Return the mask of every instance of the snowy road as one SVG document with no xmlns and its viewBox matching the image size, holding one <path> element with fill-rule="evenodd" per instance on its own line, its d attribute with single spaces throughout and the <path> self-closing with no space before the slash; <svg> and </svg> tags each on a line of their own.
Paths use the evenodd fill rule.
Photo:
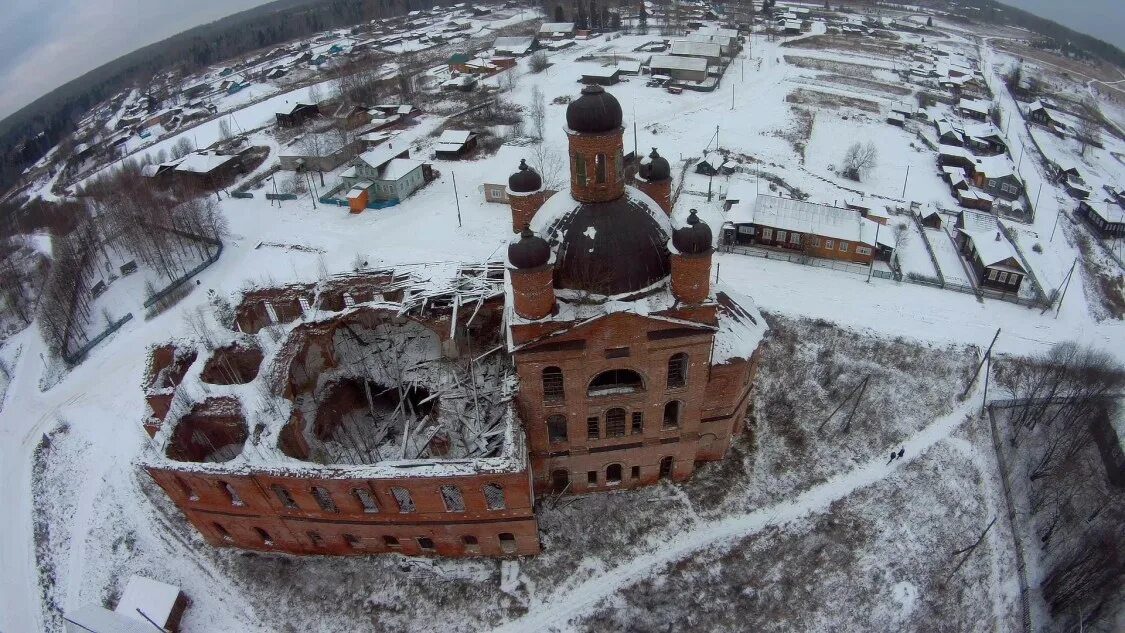
<svg viewBox="0 0 1125 633">
<path fill-rule="evenodd" d="M 531 609 L 525 616 L 494 629 L 495 633 L 571 630 L 574 620 L 595 608 L 598 603 L 624 588 L 647 577 L 659 567 L 680 560 L 697 551 L 713 545 L 732 544 L 736 539 L 759 532 L 768 527 L 779 526 L 811 514 L 826 511 L 831 503 L 844 498 L 853 492 L 882 480 L 899 468 L 917 458 L 937 443 L 947 439 L 979 404 L 979 399 L 971 398 L 967 403 L 918 432 L 903 443 L 906 452 L 903 458 L 888 465 L 882 454 L 854 469 L 836 476 L 788 501 L 761 508 L 749 513 L 709 522 L 703 522 L 658 550 L 641 556 L 572 587 L 565 587 Z"/>
</svg>

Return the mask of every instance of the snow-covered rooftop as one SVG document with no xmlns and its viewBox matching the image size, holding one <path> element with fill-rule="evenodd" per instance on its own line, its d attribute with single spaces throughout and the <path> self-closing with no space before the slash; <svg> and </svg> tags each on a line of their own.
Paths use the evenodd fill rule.
<svg viewBox="0 0 1125 633">
<path fill-rule="evenodd" d="M 670 55 L 653 55 L 650 61 L 650 67 L 654 69 L 665 69 L 695 71 L 707 71 L 708 63 L 706 59 L 698 57 L 689 57 Z"/>
<path fill-rule="evenodd" d="M 161 626 L 165 626 L 172 614 L 176 602 L 181 592 L 178 587 L 137 575 L 132 575 L 129 580 L 115 610 L 119 614 L 147 624 L 146 617 Z"/>
</svg>

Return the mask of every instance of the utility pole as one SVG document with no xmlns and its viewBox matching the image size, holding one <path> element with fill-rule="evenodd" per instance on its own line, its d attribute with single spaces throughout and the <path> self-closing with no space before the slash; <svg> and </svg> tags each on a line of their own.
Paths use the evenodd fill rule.
<svg viewBox="0 0 1125 633">
<path fill-rule="evenodd" d="M 972 385 L 979 374 L 982 367 L 985 363 L 987 358 L 989 358 L 994 345 L 997 340 L 1001 330 L 999 327 L 992 341 L 986 350 L 985 353 L 977 367 L 972 378 L 960 396 L 962 399 L 967 396 Z"/>
<path fill-rule="evenodd" d="M 731 108 L 732 112 L 735 108 L 735 87 L 732 81 L 732 97 Z"/>
<path fill-rule="evenodd" d="M 1053 239 L 1055 232 L 1057 228 L 1059 217 L 1061 214 L 1061 207 L 1057 208 L 1056 218 L 1053 227 L 1049 242 L 1053 243 Z"/>
<path fill-rule="evenodd" d="M 905 195 L 910 169 L 910 165 L 907 165 L 902 194 L 901 197 L 905 199 Z"/>
<path fill-rule="evenodd" d="M 270 178 L 273 183 L 275 192 L 275 197 L 277 200 L 279 210 L 281 207 L 281 200 L 279 196 L 276 180 L 276 175 Z"/>
<path fill-rule="evenodd" d="M 1056 320 L 1061 310 L 1061 306 L 1073 274 L 1077 261 L 1076 257 L 1068 274 L 1061 293 L 1059 297 L 1055 317 Z"/>
<path fill-rule="evenodd" d="M 1023 157 L 1025 147 L 1021 145 L 1021 150 L 1019 158 L 1017 162 L 1017 170 L 1015 171 L 1019 172 L 1019 170 L 1022 164 L 1022 155 Z"/>
<path fill-rule="evenodd" d="M 305 172 L 306 178 L 306 182 L 310 188 L 310 194 L 312 202 L 313 208 L 315 210 L 317 210 L 315 188 L 311 185 L 313 185 L 312 180 L 307 171 Z"/>
<path fill-rule="evenodd" d="M 869 266 L 869 274 L 867 279 L 867 283 L 870 283 L 873 273 L 873 269 L 874 265 L 875 257 L 874 253 L 878 253 L 878 240 L 879 230 L 882 224 L 876 223 L 876 232 L 875 243 L 873 246 L 873 252 L 872 259 Z"/>
<path fill-rule="evenodd" d="M 455 173 L 451 171 L 452 180 L 454 189 L 458 223 L 458 227 L 461 228 L 462 226 L 462 222 L 459 203 L 459 198 L 456 181 Z"/>
</svg>

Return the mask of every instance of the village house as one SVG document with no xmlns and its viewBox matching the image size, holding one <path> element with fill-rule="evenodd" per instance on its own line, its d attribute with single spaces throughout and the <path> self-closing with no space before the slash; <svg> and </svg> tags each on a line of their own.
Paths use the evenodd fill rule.
<svg viewBox="0 0 1125 633">
<path fill-rule="evenodd" d="M 762 194 L 757 194 L 752 201 L 733 204 L 728 214 L 728 220 L 734 228 L 735 244 L 762 246 L 800 252 L 813 256 L 869 265 L 877 255 L 888 258 L 893 245 L 893 236 L 891 230 L 883 230 L 878 222 L 864 218 L 859 211 Z"/>
<path fill-rule="evenodd" d="M 362 142 L 357 139 L 350 140 L 338 130 L 329 129 L 321 131 L 310 131 L 297 137 L 280 150 L 278 159 L 280 169 L 293 171 L 310 170 L 321 172 L 332 171 L 355 157 L 363 146 Z"/>
<path fill-rule="evenodd" d="M 649 71 L 651 75 L 663 75 L 676 80 L 695 82 L 701 82 L 707 80 L 709 64 L 707 60 L 703 58 L 668 55 L 653 55 L 649 62 Z"/>
<path fill-rule="evenodd" d="M 291 128 L 300 126 L 310 119 L 319 116 L 320 112 L 317 104 L 309 103 L 294 102 L 284 110 L 280 111 L 275 114 L 278 127 L 287 127 Z"/>
<path fill-rule="evenodd" d="M 975 274 L 975 283 L 980 286 L 1013 293 L 1017 293 L 1026 273 L 1014 248 L 1001 231 L 997 220 L 994 215 L 968 210 L 962 210 L 955 224 L 955 242 Z"/>
<path fill-rule="evenodd" d="M 961 116 L 980 121 L 987 121 L 992 103 L 982 100 L 961 98 L 958 102 L 956 109 Z"/>
<path fill-rule="evenodd" d="M 619 82 L 620 69 L 616 67 L 601 67 L 596 69 L 586 70 L 581 74 L 580 81 L 584 84 L 598 84 L 604 86 L 612 85 Z"/>
<path fill-rule="evenodd" d="M 1109 238 L 1125 238 L 1125 211 L 1119 202 L 1106 200 L 1093 202 L 1082 199 L 1078 206 L 1078 215 L 1082 217 L 1104 237 Z"/>
<path fill-rule="evenodd" d="M 538 34 L 539 38 L 550 40 L 557 40 L 570 39 L 575 36 L 575 25 L 572 23 L 555 23 L 550 22 L 541 24 Z"/>
<path fill-rule="evenodd" d="M 721 66 L 723 61 L 720 45 L 716 43 L 681 40 L 676 40 L 671 43 L 670 54 L 676 56 L 705 59 L 709 66 Z"/>
<path fill-rule="evenodd" d="M 354 200 L 362 199 L 361 209 L 372 203 L 390 203 L 397 204 L 408 197 L 433 177 L 429 167 L 425 162 L 409 159 L 409 151 L 405 149 L 396 149 L 388 145 L 382 145 L 374 149 L 359 155 L 350 167 L 341 174 L 341 179 L 350 193 L 360 189 L 364 194 L 355 193 Z"/>
<path fill-rule="evenodd" d="M 236 155 L 224 155 L 209 151 L 200 151 L 189 154 L 178 161 L 172 170 L 175 181 L 179 184 L 190 187 L 211 190 L 224 186 L 233 180 L 236 175 L 242 172 L 243 166 L 240 156 Z"/>
<path fill-rule="evenodd" d="M 534 50 L 537 42 L 534 36 L 526 37 L 498 37 L 494 43 L 493 48 L 496 54 L 505 56 L 520 57 L 527 55 Z"/>
<path fill-rule="evenodd" d="M 179 631 L 181 618 L 188 605 L 187 597 L 178 587 L 133 574 L 129 579 L 114 609 L 110 610 L 97 605 L 89 605 L 66 613 L 66 633 L 88 633 L 93 630 L 99 633 L 151 633 L 154 628 L 171 633 Z"/>
<path fill-rule="evenodd" d="M 437 140 L 434 150 L 436 157 L 448 160 L 456 160 L 466 155 L 476 148 L 477 135 L 471 131 L 463 130 L 445 130 Z"/>
</svg>

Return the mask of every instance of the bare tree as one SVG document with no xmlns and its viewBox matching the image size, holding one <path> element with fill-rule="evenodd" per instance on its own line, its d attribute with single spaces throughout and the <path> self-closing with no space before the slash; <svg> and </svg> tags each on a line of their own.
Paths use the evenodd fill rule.
<svg viewBox="0 0 1125 633">
<path fill-rule="evenodd" d="M 873 142 L 861 143 L 857 141 L 850 146 L 846 152 L 840 174 L 845 177 L 858 182 L 877 164 L 878 150 Z"/>
<path fill-rule="evenodd" d="M 544 189 L 560 191 L 566 183 L 565 177 L 566 161 L 562 154 L 544 143 L 540 142 L 532 146 L 530 161 L 533 167 L 540 175 Z"/>
<path fill-rule="evenodd" d="M 313 104 L 319 104 L 323 99 L 322 91 L 319 84 L 312 84 L 308 90 L 308 97 L 309 101 Z"/>
<path fill-rule="evenodd" d="M 172 160 L 181 158 L 191 153 L 195 148 L 191 139 L 186 136 L 181 136 L 179 140 L 174 144 L 170 150 L 170 156 Z"/>
<path fill-rule="evenodd" d="M 316 168 L 320 177 L 321 186 L 325 187 L 325 182 L 323 170 L 323 158 L 328 149 L 324 138 L 317 132 L 311 132 L 304 135 L 300 143 L 303 153 L 308 157 L 315 158 L 317 163 Z"/>
<path fill-rule="evenodd" d="M 542 72 L 550 66 L 550 62 L 545 51 L 538 51 L 533 53 L 529 59 L 529 67 L 532 72 L 537 74 Z"/>
<path fill-rule="evenodd" d="M 546 106 L 545 97 L 538 85 L 534 85 L 531 91 L 531 100 L 528 111 L 528 116 L 531 122 L 533 135 L 535 139 L 542 140 L 544 136 L 544 124 L 546 113 Z"/>
<path fill-rule="evenodd" d="M 911 231 L 909 226 L 905 223 L 896 225 L 893 234 L 895 252 L 904 248 L 909 244 L 911 236 Z"/>
<path fill-rule="evenodd" d="M 223 117 L 219 123 L 219 134 L 221 140 L 229 140 L 233 135 L 229 118 Z"/>
<path fill-rule="evenodd" d="M 1079 124 L 1075 132 L 1075 137 L 1079 144 L 1081 155 L 1085 155 L 1090 146 L 1100 146 L 1100 126 L 1097 121 L 1090 117 L 1084 117 L 1079 120 Z"/>
</svg>

